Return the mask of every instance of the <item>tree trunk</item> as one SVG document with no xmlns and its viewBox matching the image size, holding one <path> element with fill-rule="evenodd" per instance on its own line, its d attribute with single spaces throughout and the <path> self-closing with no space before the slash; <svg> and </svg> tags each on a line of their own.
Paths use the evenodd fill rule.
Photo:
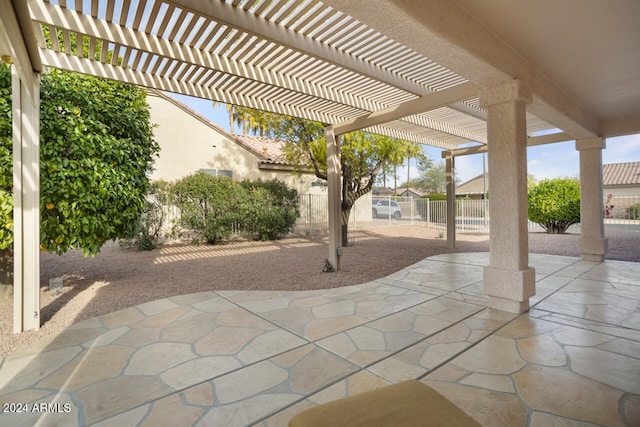
<svg viewBox="0 0 640 427">
<path fill-rule="evenodd" d="M 0 299 L 7 299 L 12 297 L 13 293 L 13 251 L 8 249 L 0 251 Z"/>
<path fill-rule="evenodd" d="M 394 188 L 393 195 L 396 195 L 397 193 L 397 165 L 394 164 Z"/>
<path fill-rule="evenodd" d="M 342 244 L 341 242 L 342 247 L 349 247 L 348 234 L 348 225 L 350 213 L 352 206 L 343 203 L 341 211 L 341 226 Z"/>
<path fill-rule="evenodd" d="M 542 225 L 545 229 L 547 234 L 564 234 L 567 230 L 572 224 L 566 221 L 552 221 Z"/>
</svg>

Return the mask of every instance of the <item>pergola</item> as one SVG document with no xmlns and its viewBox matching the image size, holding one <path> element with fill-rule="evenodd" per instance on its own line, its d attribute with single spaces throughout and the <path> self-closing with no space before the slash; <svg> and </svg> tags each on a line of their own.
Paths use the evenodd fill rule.
<svg viewBox="0 0 640 427">
<path fill-rule="evenodd" d="M 607 137 L 640 133 L 640 3 L 634 0 L 570 0 L 558 1 L 496 0 L 324 0 L 0 0 L 0 53 L 4 61 L 13 63 L 15 212 L 14 332 L 39 328 L 39 73 L 46 67 L 54 67 L 163 90 L 330 123 L 327 129 L 330 214 L 329 262 L 340 269 L 340 135 L 358 129 L 443 148 L 448 170 L 448 243 L 454 246 L 454 158 L 459 155 L 488 151 L 491 206 L 490 264 L 483 272 L 484 287 L 491 307 L 512 312 L 525 312 L 535 291 L 535 271 L 528 266 L 526 172 L 527 146 L 575 139 L 580 156 L 582 234 L 578 246 L 583 259 L 601 261 L 606 252 L 602 210 L 602 152 Z M 475 141 L 475 147 L 459 148 Z M 46 37 L 47 31 L 60 37 Z"/>
</svg>

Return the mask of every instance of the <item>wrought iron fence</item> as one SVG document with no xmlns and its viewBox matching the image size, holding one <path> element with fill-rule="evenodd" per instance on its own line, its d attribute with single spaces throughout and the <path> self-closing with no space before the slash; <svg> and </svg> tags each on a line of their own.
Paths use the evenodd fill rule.
<svg viewBox="0 0 640 427">
<path fill-rule="evenodd" d="M 383 226 L 403 226 L 408 225 L 425 227 L 440 230 L 446 230 L 447 224 L 446 200 L 433 201 L 425 198 L 407 197 L 374 196 L 358 199 L 351 212 L 349 225 L 350 229 L 367 228 Z M 632 231 L 640 231 L 640 196 L 612 196 L 604 198 L 603 205 L 606 226 L 621 228 Z M 306 194 L 300 196 L 300 216 L 296 222 L 294 232 L 305 234 L 328 231 L 328 199 L 326 194 Z M 456 230 L 467 232 L 489 232 L 489 200 L 459 199 L 456 202 Z M 391 208 L 373 215 L 373 204 L 385 199 L 389 204 L 393 201 L 400 207 L 401 215 L 397 218 Z M 167 224 L 178 224 L 179 210 L 174 207 L 167 207 L 166 216 Z M 539 225 L 529 221 L 528 228 L 530 232 L 544 231 Z M 580 224 L 575 224 L 568 231 L 579 232 Z"/>
<path fill-rule="evenodd" d="M 436 229 L 446 229 L 447 218 L 446 211 L 446 201 L 433 201 L 424 198 L 376 196 L 371 199 L 360 199 L 351 211 L 349 228 L 368 228 L 380 226 L 399 226 L 408 225 L 421 226 Z M 305 232 L 324 231 L 328 230 L 328 204 L 326 195 L 302 195 L 300 201 L 301 215 L 296 224 L 296 232 Z M 489 225 L 488 200 L 456 200 L 456 225 L 458 230 L 487 232 Z M 384 203 L 376 205 L 380 200 Z M 397 215 L 399 207 L 401 214 Z"/>
<path fill-rule="evenodd" d="M 615 195 L 609 194 L 604 197 L 603 207 L 605 227 L 616 228 L 631 231 L 636 231 L 640 232 L 640 196 L 635 196 Z"/>
</svg>

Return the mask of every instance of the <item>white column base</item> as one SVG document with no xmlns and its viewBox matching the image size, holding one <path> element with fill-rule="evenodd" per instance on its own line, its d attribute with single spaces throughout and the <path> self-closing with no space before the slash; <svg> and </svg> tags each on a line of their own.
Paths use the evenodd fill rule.
<svg viewBox="0 0 640 427">
<path fill-rule="evenodd" d="M 582 260 L 599 262 L 603 262 L 608 249 L 608 239 L 604 238 L 590 237 L 578 237 L 578 250 L 580 253 Z"/>
<path fill-rule="evenodd" d="M 535 269 L 533 268 L 517 271 L 499 269 L 491 266 L 488 266 L 483 268 L 483 275 L 484 293 L 489 296 L 489 307 L 503 311 L 520 314 L 529 310 L 529 298 L 535 295 Z"/>
</svg>

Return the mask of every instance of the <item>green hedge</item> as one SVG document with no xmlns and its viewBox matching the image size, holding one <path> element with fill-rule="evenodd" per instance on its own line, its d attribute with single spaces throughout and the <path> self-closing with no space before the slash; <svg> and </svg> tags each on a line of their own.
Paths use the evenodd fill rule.
<svg viewBox="0 0 640 427">
<path fill-rule="evenodd" d="M 181 210 L 181 225 L 196 232 L 197 240 L 201 239 L 209 243 L 215 243 L 219 240 L 227 238 L 234 234 L 244 234 L 254 239 L 266 240 L 274 239 L 287 234 L 293 229 L 299 210 L 297 191 L 290 189 L 284 184 L 276 180 L 268 181 L 245 181 L 241 183 L 235 182 L 226 177 L 219 177 L 200 172 L 184 178 L 175 183 L 172 190 L 176 206 Z"/>
<path fill-rule="evenodd" d="M 251 209 L 244 221 L 244 232 L 253 238 L 260 240 L 272 240 L 290 233 L 294 228 L 296 220 L 300 215 L 299 208 L 299 200 L 297 190 L 289 188 L 286 184 L 274 179 L 270 181 L 244 181 L 239 184 L 249 192 L 249 202 Z"/>
<path fill-rule="evenodd" d="M 580 185 L 579 180 L 562 178 L 541 181 L 537 186 L 531 188 L 528 193 L 528 217 L 530 221 L 537 223 L 543 227 L 547 233 L 554 234 L 565 233 L 568 228 L 573 224 L 580 222 Z"/>
</svg>

